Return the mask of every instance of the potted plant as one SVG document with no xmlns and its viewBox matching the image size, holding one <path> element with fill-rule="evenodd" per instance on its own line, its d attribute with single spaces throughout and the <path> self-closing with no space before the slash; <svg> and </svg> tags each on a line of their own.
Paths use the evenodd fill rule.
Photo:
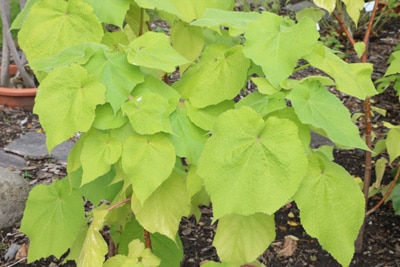
<svg viewBox="0 0 400 267">
<path fill-rule="evenodd" d="M 27 62 L 24 54 L 19 51 L 11 33 L 11 15 L 10 0 L 0 1 L 0 15 L 2 23 L 2 39 L 3 43 L 2 50 L 0 83 L 0 105 L 5 105 L 11 108 L 17 107 L 21 107 L 25 109 L 32 109 L 36 92 L 36 88 L 33 77 L 26 69 L 25 66 Z M 21 10 L 24 7 L 26 0 L 14 0 L 13 5 L 20 5 Z M 11 80 L 10 77 L 14 75 L 15 75 Z M 11 65 L 11 57 L 13 61 Z"/>
</svg>

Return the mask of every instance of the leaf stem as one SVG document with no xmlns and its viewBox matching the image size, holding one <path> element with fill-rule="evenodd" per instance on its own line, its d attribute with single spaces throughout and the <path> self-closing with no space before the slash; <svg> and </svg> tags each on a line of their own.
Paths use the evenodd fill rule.
<svg viewBox="0 0 400 267">
<path fill-rule="evenodd" d="M 130 199 L 132 198 L 127 198 L 123 200 L 116 203 L 110 207 L 109 206 L 108 211 L 110 211 L 132 200 Z"/>
<path fill-rule="evenodd" d="M 143 35 L 143 31 L 144 17 L 144 9 L 142 8 L 140 8 L 140 22 L 138 34 L 139 36 Z"/>
<path fill-rule="evenodd" d="M 398 169 L 394 179 L 391 183 L 387 191 L 381 200 L 372 208 L 366 212 L 366 216 L 368 216 L 377 210 L 386 200 L 390 195 L 394 188 L 397 182 L 400 175 L 400 163 L 398 166 Z"/>
</svg>

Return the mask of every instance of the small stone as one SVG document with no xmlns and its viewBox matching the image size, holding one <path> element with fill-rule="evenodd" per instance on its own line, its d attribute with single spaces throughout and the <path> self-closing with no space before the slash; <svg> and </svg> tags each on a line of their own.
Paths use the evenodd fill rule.
<svg viewBox="0 0 400 267">
<path fill-rule="evenodd" d="M 0 229 L 10 227 L 16 222 L 21 219 L 25 207 L 25 203 L 27 199 L 29 192 L 29 185 L 21 176 L 6 169 L 0 167 Z"/>
</svg>

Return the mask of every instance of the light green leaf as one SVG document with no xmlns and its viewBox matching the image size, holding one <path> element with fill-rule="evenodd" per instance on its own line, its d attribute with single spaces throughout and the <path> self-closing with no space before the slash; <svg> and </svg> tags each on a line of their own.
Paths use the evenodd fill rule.
<svg viewBox="0 0 400 267">
<path fill-rule="evenodd" d="M 157 232 L 166 236 L 175 241 L 176 236 L 181 218 L 189 214 L 190 208 L 190 199 L 187 194 L 185 180 L 174 172 L 172 175 L 158 187 L 154 193 L 141 205 L 136 197 L 133 197 L 131 203 L 133 212 L 134 212 L 139 223 L 147 230 L 152 233 Z"/>
<path fill-rule="evenodd" d="M 322 154 L 316 153 L 309 156 L 309 169 L 308 174 L 304 179 L 300 188 L 294 198 L 301 211 L 301 222 L 308 234 L 317 238 L 322 247 L 328 251 L 336 260 L 344 266 L 349 265 L 354 253 L 354 242 L 358 234 L 364 218 L 364 199 L 360 189 L 349 173 L 340 166 L 328 160 Z"/>
<path fill-rule="evenodd" d="M 152 76 L 145 76 L 145 82 L 140 84 L 133 89 L 135 90 L 131 93 L 134 97 L 138 97 L 143 94 L 146 93 L 152 93 L 157 94 L 161 96 L 167 100 L 169 104 L 168 112 L 170 113 L 174 111 L 175 110 L 180 98 L 180 96 L 177 92 L 177 91 L 160 80 Z"/>
<path fill-rule="evenodd" d="M 267 79 L 260 77 L 252 77 L 251 79 L 257 87 L 258 91 L 263 94 L 270 95 L 275 93 L 279 91 L 279 88 L 277 88 L 271 85 L 271 84 Z"/>
<path fill-rule="evenodd" d="M 24 7 L 14 20 L 11 25 L 10 28 L 12 30 L 20 29 L 22 26 L 33 5 L 40 0 L 30 0 L 28 1 L 27 1 Z"/>
<path fill-rule="evenodd" d="M 204 45 L 204 39 L 202 31 L 200 28 L 191 26 L 189 24 L 182 22 L 177 22 L 172 26 L 171 31 L 171 35 L 172 47 L 183 56 L 191 62 L 195 61 L 198 57 L 203 49 Z M 183 73 L 187 69 L 181 67 L 179 72 Z"/>
<path fill-rule="evenodd" d="M 393 74 L 397 74 L 400 73 L 400 51 L 395 51 L 390 55 L 389 62 L 390 64 L 384 76 L 388 76 Z"/>
<path fill-rule="evenodd" d="M 391 128 L 388 133 L 386 140 L 386 145 L 390 160 L 391 163 L 398 157 L 400 156 L 400 126 L 396 126 L 398 127 Z"/>
<path fill-rule="evenodd" d="M 182 20 L 189 23 L 195 19 L 201 17 L 206 9 L 207 8 L 213 8 L 227 10 L 231 10 L 233 7 L 233 0 L 204 0 L 200 1 L 196 0 L 135 0 L 138 5 L 144 8 L 154 9 L 155 8 L 169 13 L 178 16 Z"/>
<path fill-rule="evenodd" d="M 173 85 L 181 93 L 182 98 L 190 100 L 191 105 L 198 108 L 204 108 L 204 107 L 217 104 L 225 100 L 231 100 L 238 94 L 245 83 L 247 78 L 247 70 L 250 65 L 250 61 L 243 56 L 242 50 L 242 46 L 235 46 L 231 48 L 218 44 L 209 46 L 202 54 L 201 58 L 198 64 L 191 67 L 185 72 L 180 80 Z"/>
<path fill-rule="evenodd" d="M 358 20 L 360 16 L 360 12 L 363 10 L 364 6 L 364 0 L 342 0 L 345 4 L 347 13 L 356 25 L 358 24 Z"/>
<path fill-rule="evenodd" d="M 213 244 L 216 248 L 220 259 L 223 262 L 229 262 L 233 266 L 237 266 L 254 261 L 258 256 L 262 254 L 272 241 L 275 240 L 275 224 L 273 216 L 260 213 L 256 213 L 256 214 L 245 216 L 234 214 L 225 216 L 219 219 L 218 226 Z"/>
<path fill-rule="evenodd" d="M 313 3 L 320 7 L 325 9 L 330 13 L 332 13 L 335 8 L 336 4 L 336 0 L 313 0 Z"/>
<path fill-rule="evenodd" d="M 67 179 L 55 181 L 52 185 L 38 185 L 31 190 L 26 206 L 21 224 L 21 231 L 29 237 L 30 243 L 28 258 L 28 262 L 52 255 L 58 258 L 70 247 L 76 238 L 84 220 L 83 200 L 79 193 L 75 190 L 71 189 Z"/>
<path fill-rule="evenodd" d="M 140 134 L 152 134 L 160 132 L 171 133 L 172 131 L 169 119 L 169 104 L 167 100 L 158 94 L 145 92 L 127 102 L 122 105 L 122 110 L 124 114 L 126 114 L 133 129 Z"/>
<path fill-rule="evenodd" d="M 299 59 L 305 55 L 311 53 L 319 37 L 315 24 L 311 19 L 305 18 L 297 24 L 290 20 L 269 12 L 264 12 L 259 19 L 248 24 L 245 33 L 246 43 L 245 41 L 243 52 L 245 56 L 251 59 L 257 64 L 261 66 L 268 80 L 272 86 L 277 87 L 281 81 L 285 79 L 291 74 Z"/>
<path fill-rule="evenodd" d="M 368 148 L 360 137 L 358 129 L 351 120 L 351 115 L 346 107 L 341 102 L 338 98 L 332 94 L 318 81 L 311 81 L 307 80 L 294 86 L 293 90 L 286 96 L 290 100 L 295 111 L 301 121 L 306 124 L 310 124 L 315 127 L 323 130 L 333 142 L 349 147 L 355 147 L 368 150 Z"/>
<path fill-rule="evenodd" d="M 103 36 L 103 31 L 101 23 L 94 14 L 92 9 L 88 4 L 84 3 L 80 0 L 58 1 L 50 0 L 43 0 L 37 2 L 31 9 L 19 33 L 19 43 L 23 49 L 29 61 L 41 58 L 48 58 L 58 53 L 68 47 L 78 44 L 88 42 L 99 43 Z"/>
<path fill-rule="evenodd" d="M 183 256 L 183 252 L 182 245 L 179 238 L 174 241 L 165 236 L 158 233 L 150 234 L 152 244 L 153 252 L 161 261 L 159 267 L 164 267 L 179 266 L 182 260 Z M 127 255 L 128 247 L 127 243 L 131 240 L 138 239 L 144 243 L 143 227 L 134 219 L 136 218 L 131 218 L 131 221 L 126 224 L 121 235 L 121 241 L 119 244 L 119 253 Z"/>
<path fill-rule="evenodd" d="M 208 133 L 204 130 L 198 127 L 188 118 L 186 108 L 178 107 L 175 112 L 172 113 L 170 117 L 171 125 L 173 130 L 173 134 L 169 136 L 169 137 L 175 148 L 178 156 L 187 158 L 191 163 L 197 163 L 201 153 L 204 145 L 208 138 Z"/>
<path fill-rule="evenodd" d="M 107 104 L 97 106 L 95 112 L 96 112 L 95 119 L 92 126 L 100 130 L 106 130 L 118 128 L 122 126 L 128 122 L 128 118 L 122 114 L 121 110 L 120 110 L 115 113 L 114 112 L 110 104 L 106 103 Z"/>
<path fill-rule="evenodd" d="M 80 155 L 83 171 L 82 181 L 82 185 L 86 184 L 94 180 L 98 177 L 105 174 L 110 171 L 111 165 L 117 162 L 120 157 L 122 153 L 122 145 L 120 140 L 114 137 L 107 133 L 102 132 L 97 130 L 95 130 L 88 133 Z"/>
<path fill-rule="evenodd" d="M 228 110 L 233 108 L 233 101 L 225 101 L 216 105 L 208 106 L 204 108 L 200 109 L 191 106 L 189 101 L 184 103 L 187 108 L 187 115 L 192 122 L 197 126 L 203 129 L 208 131 L 212 129 L 216 120 L 219 115 Z"/>
<path fill-rule="evenodd" d="M 247 107 L 242 107 L 238 110 L 233 110 L 223 113 L 218 119 L 213 130 L 213 135 L 208 139 L 198 165 L 198 173 L 203 179 L 205 187 L 211 198 L 213 206 L 215 220 L 227 214 L 251 215 L 258 212 L 272 214 L 283 205 L 293 196 L 306 172 L 307 162 L 304 148 L 298 134 L 298 127 L 291 121 L 287 119 L 281 119 L 271 116 L 265 121 L 253 110 Z"/>
<path fill-rule="evenodd" d="M 297 21 L 299 21 L 306 17 L 310 18 L 316 23 L 318 23 L 325 14 L 325 13 L 322 9 L 318 8 L 305 8 L 297 12 L 296 13 L 296 17 Z"/>
<path fill-rule="evenodd" d="M 126 33 L 127 32 L 120 31 L 116 31 L 114 32 L 105 32 L 102 40 L 101 43 L 105 45 L 110 49 L 115 52 L 122 51 L 126 45 L 127 46 L 129 43 L 128 37 Z"/>
<path fill-rule="evenodd" d="M 366 47 L 364 42 L 357 42 L 354 44 L 354 48 L 356 52 L 358 57 L 361 58 L 361 57 L 365 51 L 365 49 Z"/>
<path fill-rule="evenodd" d="M 36 60 L 30 61 L 30 66 L 33 70 L 38 71 L 50 72 L 53 69 L 69 65 L 73 63 L 84 64 L 94 55 L 96 51 L 103 49 L 107 49 L 107 47 L 101 44 L 89 43 L 81 43 L 76 45 L 73 45 L 63 50 L 57 54 L 49 58 L 41 58 Z"/>
<path fill-rule="evenodd" d="M 395 215 L 400 215 L 400 184 L 396 184 L 396 185 L 393 190 L 390 197 L 392 201 L 394 210 L 395 211 Z"/>
<path fill-rule="evenodd" d="M 102 266 L 106 255 L 108 251 L 108 247 L 105 241 L 100 232 L 103 226 L 105 216 L 108 214 L 108 210 L 104 210 L 94 209 L 93 212 L 93 219 L 87 233 L 82 249 L 81 253 L 77 260 L 77 265 L 83 267 Z"/>
<path fill-rule="evenodd" d="M 128 9 L 133 0 L 104 0 L 100 1 L 94 0 L 83 0 L 92 6 L 95 14 L 99 17 L 101 21 L 106 23 L 115 25 L 122 28 L 125 16 Z"/>
<path fill-rule="evenodd" d="M 335 80 L 338 90 L 342 92 L 356 97 L 362 99 L 375 95 L 377 93 L 371 79 L 372 68 L 372 64 L 362 63 L 357 63 L 349 64 L 345 62 L 337 56 L 326 47 L 319 43 L 311 54 L 304 57 L 311 65 L 322 70 L 329 75 Z"/>
<path fill-rule="evenodd" d="M 169 39 L 164 33 L 147 32 L 131 42 L 126 49 L 128 56 L 128 61 L 132 64 L 140 66 L 162 70 L 166 72 L 173 72 L 177 66 L 185 64 L 190 63 L 190 62 L 171 47 Z"/>
<path fill-rule="evenodd" d="M 105 89 L 103 85 L 88 75 L 86 70 L 82 67 L 76 64 L 55 69 L 49 73 L 39 86 L 35 102 L 34 112 L 40 116 L 41 123 L 47 134 L 46 144 L 49 151 L 65 140 L 71 137 L 77 132 L 84 132 L 88 131 L 94 119 L 96 105 L 105 103 Z"/>
<path fill-rule="evenodd" d="M 201 18 L 191 23 L 191 25 L 211 28 L 219 32 L 222 26 L 229 28 L 229 32 L 232 37 L 237 36 L 244 33 L 247 24 L 256 20 L 260 17 L 260 14 L 255 12 L 240 12 L 228 11 L 217 9 L 206 9 L 206 10 Z"/>
<path fill-rule="evenodd" d="M 104 84 L 107 90 L 106 93 L 106 101 L 110 103 L 114 111 L 117 112 L 123 103 L 128 100 L 128 96 L 136 85 L 144 81 L 144 77 L 138 66 L 131 66 L 131 64 L 127 61 L 125 52 L 108 52 L 104 50 L 99 50 L 84 66 L 90 74 L 94 75 L 98 80 Z"/>
<path fill-rule="evenodd" d="M 247 106 L 252 108 L 263 117 L 272 112 L 282 109 L 286 108 L 285 96 L 282 92 L 278 92 L 274 94 L 268 95 L 263 95 L 258 92 L 253 92 L 240 100 L 234 107 L 239 108 L 242 106 Z"/>
<path fill-rule="evenodd" d="M 116 175 L 116 171 L 112 168 L 109 172 L 93 181 L 89 183 L 82 186 L 78 189 L 82 196 L 89 200 L 92 204 L 97 205 L 103 200 L 109 200 L 111 203 L 120 191 L 122 187 L 122 182 L 118 182 L 113 184 L 111 184 Z"/>
<path fill-rule="evenodd" d="M 164 134 L 157 134 L 149 136 L 133 135 L 126 140 L 123 146 L 122 161 L 122 168 L 128 175 L 132 183 L 134 192 L 140 203 L 144 203 L 154 192 L 170 175 L 175 164 L 175 150 L 172 144 Z"/>
<path fill-rule="evenodd" d="M 127 24 L 124 29 L 128 28 L 132 31 L 134 39 L 135 38 L 139 37 L 139 32 L 144 33 L 150 30 L 142 24 L 141 25 L 141 21 L 145 22 L 150 21 L 150 19 L 147 13 L 148 12 L 142 12 L 142 8 L 137 5 L 135 1 L 131 4 L 130 8 L 127 13 L 125 19 Z"/>
</svg>

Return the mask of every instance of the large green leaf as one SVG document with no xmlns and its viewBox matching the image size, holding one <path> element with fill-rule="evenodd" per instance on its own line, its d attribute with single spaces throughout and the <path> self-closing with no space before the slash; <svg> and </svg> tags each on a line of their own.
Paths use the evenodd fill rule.
<svg viewBox="0 0 400 267">
<path fill-rule="evenodd" d="M 173 130 L 173 134 L 169 136 L 170 139 L 174 145 L 178 156 L 187 158 L 191 163 L 197 163 L 198 160 L 203 149 L 203 147 L 208 138 L 208 135 L 206 131 L 196 126 L 188 117 L 186 108 L 178 107 L 175 112 L 171 114 L 170 118 L 171 124 Z"/>
<path fill-rule="evenodd" d="M 135 90 L 131 93 L 134 97 L 138 97 L 143 94 L 146 93 L 152 93 L 157 94 L 161 96 L 166 100 L 168 101 L 169 105 L 168 110 L 168 114 L 169 114 L 175 110 L 178 103 L 180 99 L 180 95 L 171 87 L 165 83 L 158 79 L 152 76 L 147 75 L 146 77 L 145 75 L 145 82 L 140 84 L 133 89 Z"/>
<path fill-rule="evenodd" d="M 101 21 L 106 23 L 115 25 L 122 28 L 125 16 L 128 9 L 133 0 L 104 0 L 100 1 L 94 0 L 83 0 L 92 6 L 95 14 L 99 17 Z"/>
<path fill-rule="evenodd" d="M 216 219 L 228 214 L 250 215 L 258 212 L 272 214 L 289 200 L 297 190 L 302 179 L 306 172 L 307 162 L 304 148 L 298 134 L 298 127 L 290 120 L 282 119 L 272 116 L 265 121 L 253 109 L 246 107 L 242 107 L 238 110 L 228 111 L 221 115 L 217 121 L 213 130 L 213 135 L 208 139 L 198 165 L 198 174 L 203 178 L 205 187 L 211 198 Z"/>
<path fill-rule="evenodd" d="M 360 12 L 363 10 L 364 6 L 364 0 L 341 0 L 345 3 L 346 7 L 346 10 L 348 14 L 353 21 L 356 25 L 358 24 L 358 20 L 360 16 Z"/>
<path fill-rule="evenodd" d="M 229 32 L 231 36 L 237 36 L 244 33 L 247 24 L 258 19 L 260 16 L 260 14 L 255 12 L 240 12 L 228 11 L 217 9 L 206 9 L 206 10 L 201 18 L 191 23 L 191 25 L 198 26 L 208 27 L 220 32 L 222 26 L 229 28 Z"/>
<path fill-rule="evenodd" d="M 281 81 L 285 79 L 291 74 L 299 59 L 304 56 L 312 52 L 314 47 L 317 42 L 319 35 L 314 23 L 311 19 L 307 18 L 302 19 L 298 24 L 294 24 L 290 19 L 282 17 L 272 13 L 266 12 L 261 15 L 260 19 L 250 23 L 247 25 L 245 35 L 246 40 L 243 51 L 246 57 L 250 58 L 257 64 L 261 66 L 269 82 L 276 88 Z"/>
<path fill-rule="evenodd" d="M 233 266 L 237 266 L 254 261 L 258 256 L 262 254 L 272 241 L 275 240 L 275 224 L 273 216 L 260 213 L 257 213 L 252 215 L 246 216 L 234 214 L 225 216 L 219 219 L 217 231 L 213 243 L 217 250 L 219 257 L 222 262 L 229 262 Z"/>
<path fill-rule="evenodd" d="M 330 161 L 323 154 L 315 153 L 309 157 L 309 170 L 294 198 L 301 211 L 301 222 L 307 233 L 314 237 L 316 237 L 321 245 L 325 249 L 344 266 L 348 266 L 354 254 L 354 242 L 358 234 L 364 218 L 364 199 L 360 189 L 355 180 L 349 173 L 340 166 Z"/>
<path fill-rule="evenodd" d="M 163 97 L 158 94 L 148 92 L 144 92 L 131 100 L 123 104 L 122 109 L 123 113 L 126 114 L 133 129 L 140 134 L 152 134 L 160 132 L 171 133 L 172 131 L 169 119 L 169 114 L 170 114 L 168 101 Z"/>
<path fill-rule="evenodd" d="M 386 141 L 386 145 L 390 160 L 390 162 L 392 162 L 397 158 L 400 156 L 400 126 L 398 126 L 390 129 L 387 135 Z"/>
<path fill-rule="evenodd" d="M 113 136 L 108 133 L 104 133 L 98 130 L 94 130 L 89 132 L 83 145 L 80 157 L 82 165 L 83 170 L 82 181 L 82 185 L 86 184 L 94 180 L 100 176 L 105 174 L 110 171 L 111 165 L 117 162 L 120 157 L 122 153 L 122 145 L 120 140 Z"/>
<path fill-rule="evenodd" d="M 355 147 L 368 150 L 368 148 L 362 139 L 360 138 L 358 129 L 351 120 L 351 115 L 348 110 L 337 97 L 332 94 L 318 81 L 313 81 L 308 80 L 294 85 L 293 89 L 287 96 L 300 120 L 306 124 L 310 124 L 315 127 L 323 130 L 332 141 L 338 144 L 350 147 Z"/>
<path fill-rule="evenodd" d="M 316 5 L 325 9 L 330 13 L 332 13 L 335 8 L 336 4 L 336 0 L 313 0 L 313 1 Z"/>
<path fill-rule="evenodd" d="M 84 64 L 94 55 L 96 51 L 103 49 L 107 49 L 107 47 L 101 44 L 91 43 L 81 43 L 76 45 L 73 45 L 63 50 L 50 58 L 42 58 L 35 60 L 30 61 L 29 65 L 33 70 L 38 71 L 50 72 L 52 69 L 60 67 L 69 65 L 73 63 Z"/>
<path fill-rule="evenodd" d="M 122 111 L 120 110 L 115 113 L 111 106 L 111 104 L 107 103 L 106 104 L 97 106 L 96 108 L 96 112 L 95 119 L 93 123 L 93 127 L 102 130 L 116 129 L 128 123 L 128 118 L 122 114 Z"/>
<path fill-rule="evenodd" d="M 375 95 L 377 92 L 371 80 L 372 64 L 362 63 L 357 63 L 349 64 L 345 62 L 337 56 L 326 47 L 319 43 L 311 54 L 304 57 L 313 66 L 322 70 L 334 79 L 338 90 L 342 92 L 356 97 L 362 99 Z"/>
<path fill-rule="evenodd" d="M 152 9 L 156 8 L 160 10 L 164 11 L 177 16 L 182 20 L 189 23 L 193 20 L 202 16 L 206 8 L 214 8 L 218 9 L 231 10 L 233 6 L 233 0 L 204 0 L 200 1 L 196 0 L 135 0 L 138 5 L 144 8 L 148 8 Z"/>
<path fill-rule="evenodd" d="M 389 62 L 390 64 L 385 73 L 385 77 L 386 76 L 394 74 L 400 74 L 400 51 L 395 51 L 390 55 Z"/>
<path fill-rule="evenodd" d="M 191 107 L 190 102 L 185 102 L 185 106 L 187 107 L 187 115 L 192 122 L 199 127 L 203 129 L 208 131 L 212 129 L 217 118 L 224 112 L 228 110 L 233 108 L 234 104 L 233 101 L 228 100 L 215 105 L 209 106 L 200 109 L 195 107 Z"/>
<path fill-rule="evenodd" d="M 156 267 L 160 266 L 160 259 L 155 256 L 149 248 L 145 248 L 144 242 L 143 244 L 138 238 L 129 243 L 129 252 L 128 256 L 122 255 L 117 255 L 110 258 L 107 261 L 102 267 L 128 267 L 132 266 L 141 267 Z"/>
<path fill-rule="evenodd" d="M 132 183 L 134 192 L 138 200 L 143 204 L 154 192 L 170 175 L 175 164 L 175 148 L 165 135 L 161 134 L 151 135 L 152 136 L 133 135 L 127 139 L 123 145 L 122 162 L 122 168 L 128 175 Z"/>
<path fill-rule="evenodd" d="M 171 47 L 169 39 L 164 33 L 147 32 L 131 42 L 126 49 L 128 56 L 128 61 L 132 64 L 140 66 L 162 70 L 166 72 L 173 72 L 177 66 L 185 64 L 190 63 L 190 62 Z"/>
<path fill-rule="evenodd" d="M 100 22 L 93 12 L 91 6 L 79 0 L 60 1 L 48 0 L 43 0 L 37 2 L 31 9 L 19 33 L 19 43 L 30 61 L 41 58 L 47 58 L 56 54 L 66 48 L 78 44 L 88 42 L 92 42 L 96 43 L 100 42 L 103 36 L 103 30 Z"/>
<path fill-rule="evenodd" d="M 217 104 L 225 100 L 231 100 L 238 94 L 245 83 L 247 78 L 247 70 L 250 65 L 250 61 L 244 57 L 242 50 L 242 46 L 235 46 L 231 48 L 220 44 L 212 45 L 206 48 L 202 55 L 198 65 L 191 67 L 185 72 L 180 80 L 173 85 L 178 89 L 184 99 L 189 99 L 191 104 L 195 107 L 200 108 Z"/>
<path fill-rule="evenodd" d="M 171 35 L 172 47 L 188 60 L 192 62 L 196 60 L 203 49 L 204 45 L 204 39 L 202 31 L 200 28 L 191 26 L 189 24 L 182 22 L 178 22 L 172 26 L 171 31 Z M 183 73 L 185 69 L 180 68 L 181 73 Z"/>
<path fill-rule="evenodd" d="M 184 179 L 175 173 L 172 173 L 172 175 L 158 187 L 154 193 L 141 205 L 137 198 L 133 197 L 131 202 L 133 210 L 139 223 L 147 230 L 152 233 L 157 232 L 166 236 L 174 241 L 176 236 L 181 218 L 189 214 L 190 208 L 190 199 L 187 193 L 186 186 Z"/>
<path fill-rule="evenodd" d="M 55 181 L 52 185 L 38 185 L 31 190 L 26 206 L 21 224 L 21 231 L 29 237 L 30 241 L 30 245 L 28 257 L 28 263 L 51 255 L 58 257 L 65 253 L 75 240 L 84 220 L 83 200 L 79 193 L 75 190 L 71 189 L 67 179 Z"/>
<path fill-rule="evenodd" d="M 179 238 L 176 239 L 176 243 L 167 237 L 158 233 L 151 234 L 150 235 L 154 256 L 155 254 L 161 261 L 159 267 L 164 267 L 179 266 L 182 260 L 183 256 L 183 252 L 182 245 Z M 121 235 L 121 240 L 118 246 L 119 253 L 127 255 L 128 253 L 128 244 L 131 240 L 138 239 L 144 242 L 143 227 L 132 217 L 130 222 L 126 224 Z"/>
<path fill-rule="evenodd" d="M 121 52 L 114 53 L 100 50 L 83 66 L 88 70 L 88 72 L 93 75 L 106 86 L 106 101 L 110 103 L 114 111 L 117 112 L 123 103 L 128 100 L 128 96 L 136 85 L 144 81 L 144 76 L 138 67 L 132 65 L 127 61 L 125 53 Z"/>
<path fill-rule="evenodd" d="M 93 219 L 89 228 L 86 235 L 82 248 L 81 253 L 77 260 L 77 265 L 83 267 L 102 266 L 106 255 L 108 251 L 108 247 L 106 242 L 100 232 L 103 227 L 104 221 L 105 216 L 108 214 L 108 210 L 96 209 L 93 212 Z"/>
<path fill-rule="evenodd" d="M 284 94 L 280 92 L 270 95 L 264 95 L 258 92 L 253 92 L 240 100 L 235 106 L 238 108 L 242 106 L 247 106 L 252 108 L 256 111 L 262 116 L 264 116 L 275 111 L 280 110 L 286 108 L 286 103 Z"/>
<path fill-rule="evenodd" d="M 82 67 L 76 64 L 66 66 L 52 70 L 39 86 L 34 109 L 35 113 L 39 114 L 41 123 L 47 134 L 46 143 L 49 151 L 58 144 L 71 137 L 77 132 L 84 132 L 88 131 L 95 117 L 95 113 L 96 105 L 105 103 L 105 87 L 92 77 L 88 76 L 87 71 Z"/>
</svg>

